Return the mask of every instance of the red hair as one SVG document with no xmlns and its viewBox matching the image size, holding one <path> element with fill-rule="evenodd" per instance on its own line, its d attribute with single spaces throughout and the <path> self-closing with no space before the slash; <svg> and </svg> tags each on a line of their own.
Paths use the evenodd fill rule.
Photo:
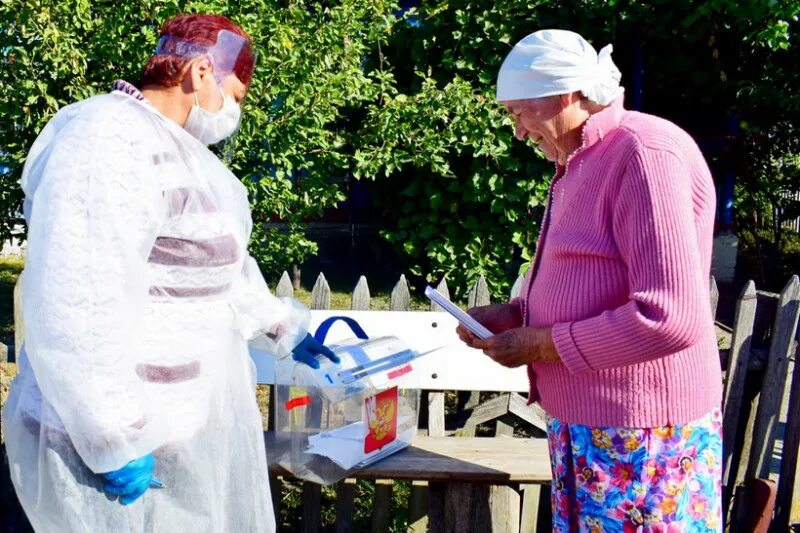
<svg viewBox="0 0 800 533">
<path fill-rule="evenodd" d="M 252 51 L 251 39 L 240 27 L 224 16 L 218 15 L 192 14 L 182 14 L 174 17 L 166 22 L 161 29 L 160 36 L 168 36 L 201 44 L 215 45 L 219 31 L 228 30 L 245 38 L 247 42 L 237 59 L 233 72 L 242 83 L 249 86 L 254 64 L 254 55 Z M 189 60 L 181 56 L 165 54 L 152 56 L 145 67 L 140 80 L 140 86 L 157 85 L 165 87 L 172 87 L 180 84 L 184 67 L 188 64 Z"/>
</svg>

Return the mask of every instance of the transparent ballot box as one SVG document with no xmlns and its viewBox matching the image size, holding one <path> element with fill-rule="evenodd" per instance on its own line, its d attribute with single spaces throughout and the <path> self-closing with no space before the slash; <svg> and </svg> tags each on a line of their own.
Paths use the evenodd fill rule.
<svg viewBox="0 0 800 533">
<path fill-rule="evenodd" d="M 358 337 L 328 345 L 341 360 L 339 365 L 321 356 L 319 370 L 288 358 L 278 361 L 275 367 L 275 448 L 277 457 L 271 458 L 298 478 L 322 484 L 329 484 L 341 480 L 355 471 L 390 455 L 408 446 L 417 430 L 419 392 L 414 380 L 413 361 L 421 354 L 408 348 L 403 341 L 393 336 L 369 338 L 354 320 L 344 317 L 331 317 L 320 325 L 314 337 L 322 343 L 331 324 L 339 319 L 348 323 Z"/>
</svg>

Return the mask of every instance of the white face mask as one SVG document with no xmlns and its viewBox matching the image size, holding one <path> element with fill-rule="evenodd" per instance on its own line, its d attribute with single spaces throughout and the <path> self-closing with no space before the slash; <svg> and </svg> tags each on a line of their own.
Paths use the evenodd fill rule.
<svg viewBox="0 0 800 533">
<path fill-rule="evenodd" d="M 205 145 L 216 144 L 234 133 L 239 125 L 241 114 L 240 106 L 230 97 L 226 95 L 218 85 L 223 98 L 223 106 L 219 111 L 212 113 L 200 107 L 196 90 L 195 94 L 195 103 L 189 114 L 183 128 Z"/>
</svg>

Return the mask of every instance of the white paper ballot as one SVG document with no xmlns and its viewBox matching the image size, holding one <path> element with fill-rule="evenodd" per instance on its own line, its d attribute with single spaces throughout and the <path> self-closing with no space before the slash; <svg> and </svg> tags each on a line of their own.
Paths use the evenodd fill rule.
<svg viewBox="0 0 800 533">
<path fill-rule="evenodd" d="M 354 467 L 367 459 L 377 456 L 387 456 L 408 444 L 414 436 L 415 427 L 411 427 L 398 434 L 393 442 L 378 450 L 368 453 L 364 453 L 364 439 L 367 432 L 367 428 L 364 422 L 357 422 L 340 428 L 309 437 L 306 453 L 315 454 L 329 458 L 342 468 L 346 470 Z M 404 417 L 398 420 L 398 427 L 405 427 L 412 417 Z"/>
<path fill-rule="evenodd" d="M 481 339 L 489 338 L 493 333 L 462 310 L 450 301 L 444 296 L 432 287 L 427 286 L 425 290 L 425 295 L 444 310 L 454 317 L 469 330 Z"/>
<path fill-rule="evenodd" d="M 357 422 L 334 430 L 311 436 L 306 452 L 327 457 L 344 469 L 350 469 L 365 459 L 364 446 L 363 442 L 366 428 L 363 422 Z"/>
</svg>

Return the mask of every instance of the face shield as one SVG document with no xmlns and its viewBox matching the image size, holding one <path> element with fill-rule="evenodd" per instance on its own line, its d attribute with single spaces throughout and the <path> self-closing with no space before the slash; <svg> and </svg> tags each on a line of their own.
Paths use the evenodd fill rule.
<svg viewBox="0 0 800 533">
<path fill-rule="evenodd" d="M 209 56 L 214 66 L 214 71 L 218 81 L 222 82 L 227 75 L 234 74 L 244 83 L 248 83 L 252 76 L 255 63 L 255 54 L 250 45 L 248 39 L 228 30 L 220 30 L 214 44 L 203 43 L 169 35 L 163 35 L 160 39 L 156 48 L 155 55 L 173 55 L 188 61 L 204 55 Z"/>
<path fill-rule="evenodd" d="M 215 80 L 221 88 L 224 81 L 229 75 L 234 75 L 247 86 L 251 80 L 256 60 L 255 54 L 248 39 L 228 30 L 221 30 L 217 36 L 216 42 L 212 44 L 200 42 L 169 35 L 162 35 L 155 50 L 155 56 L 165 55 L 176 56 L 188 61 L 204 56 L 208 57 L 212 63 Z M 230 161 L 239 129 L 238 125 L 236 130 L 225 139 L 217 143 L 224 160 Z"/>
</svg>

